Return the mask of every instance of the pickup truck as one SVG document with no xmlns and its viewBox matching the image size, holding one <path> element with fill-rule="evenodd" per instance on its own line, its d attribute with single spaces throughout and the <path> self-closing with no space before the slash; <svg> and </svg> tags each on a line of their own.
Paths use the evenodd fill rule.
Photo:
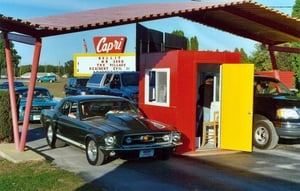
<svg viewBox="0 0 300 191">
<path fill-rule="evenodd" d="M 82 77 L 78 78 L 74 77 L 68 79 L 64 87 L 66 98 L 67 96 L 76 95 L 85 95 L 87 93 L 86 90 L 86 84 L 89 79 L 90 78 Z"/>
<path fill-rule="evenodd" d="M 277 145 L 279 138 L 291 139 L 295 139 L 300 138 L 300 98 L 296 96 L 296 93 L 289 90 L 285 85 L 275 78 L 255 75 L 254 80 L 254 105 L 253 112 L 254 110 L 253 127 L 253 144 L 256 148 L 263 149 L 272 149 Z"/>
<path fill-rule="evenodd" d="M 98 72 L 94 73 L 88 81 L 86 85 L 88 94 L 101 95 L 110 95 L 123 97 L 130 100 L 131 101 L 136 104 L 138 103 L 138 98 L 139 76 L 139 72 L 135 72 L 135 71 L 130 72 L 126 71 L 127 72 Z"/>
</svg>

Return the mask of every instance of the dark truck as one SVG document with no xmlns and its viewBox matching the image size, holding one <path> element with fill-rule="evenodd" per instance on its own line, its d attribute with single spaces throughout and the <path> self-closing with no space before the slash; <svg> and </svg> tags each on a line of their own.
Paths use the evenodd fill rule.
<svg viewBox="0 0 300 191">
<path fill-rule="evenodd" d="M 285 85 L 275 78 L 256 75 L 254 85 L 254 105 L 253 112 L 254 110 L 253 127 L 253 144 L 256 148 L 263 149 L 272 149 L 277 145 L 279 138 L 293 139 L 300 138 L 300 98 L 296 96 L 295 92 L 289 90 Z"/>
<path fill-rule="evenodd" d="M 120 72 L 98 72 L 94 73 L 88 81 L 86 85 L 88 93 L 88 94 L 99 95 L 110 95 L 123 97 L 131 101 L 136 104 L 138 103 L 138 99 L 139 79 L 139 72 L 131 71 L 122 71 Z"/>
<path fill-rule="evenodd" d="M 73 77 L 68 79 L 64 87 L 66 98 L 67 96 L 78 95 L 83 95 L 87 94 L 87 90 L 86 85 L 89 78 L 85 77 Z"/>
</svg>

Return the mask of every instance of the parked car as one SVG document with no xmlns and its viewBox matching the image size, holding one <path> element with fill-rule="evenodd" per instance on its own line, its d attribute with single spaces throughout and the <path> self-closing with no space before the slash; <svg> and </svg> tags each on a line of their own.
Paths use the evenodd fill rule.
<svg viewBox="0 0 300 191">
<path fill-rule="evenodd" d="M 41 87 L 35 87 L 34 92 L 32 103 L 32 106 L 30 114 L 30 121 L 39 121 L 40 119 L 40 114 L 42 109 L 51 109 L 55 107 L 58 102 L 59 101 L 54 100 L 53 97 L 47 88 Z M 19 116 L 19 120 L 22 121 L 24 120 L 24 116 L 25 112 L 27 98 L 28 92 L 28 87 L 23 86 L 25 87 L 16 87 L 15 90 L 17 96 L 18 94 L 19 98 L 19 104 L 18 102 L 19 108 L 18 114 Z"/>
<path fill-rule="evenodd" d="M 6 81 L 4 82 L 0 85 L 0 89 L 9 89 L 9 83 L 10 82 Z M 24 86 L 24 83 L 20 81 L 14 81 L 14 86 L 16 87 L 20 87 Z"/>
<path fill-rule="evenodd" d="M 41 83 L 44 82 L 48 82 L 52 83 L 56 81 L 57 79 L 55 75 L 47 75 L 45 76 L 44 76 L 37 78 L 37 81 Z"/>
<path fill-rule="evenodd" d="M 120 97 L 112 96 L 90 95 L 85 95 L 81 96 L 71 96 L 63 98 L 57 106 L 52 110 L 42 110 L 40 122 L 46 130 L 46 138 L 48 145 L 52 148 L 63 145 L 64 142 L 78 147 L 85 150 L 87 161 L 92 165 L 100 165 L 111 161 L 119 157 L 127 159 L 134 158 L 157 157 L 161 159 L 168 159 L 177 145 L 181 144 L 180 140 L 181 134 L 174 127 L 155 121 L 145 118 L 133 104 L 128 100 Z"/>
<path fill-rule="evenodd" d="M 291 139 L 300 138 L 300 98 L 296 96 L 295 92 L 290 91 L 285 85 L 278 80 L 274 78 L 270 77 L 259 76 L 255 76 L 254 91 L 254 107 L 253 130 L 253 145 L 258 148 L 263 149 L 272 149 L 277 145 L 279 138 L 284 138 Z"/>
<path fill-rule="evenodd" d="M 89 79 L 88 77 L 78 77 L 80 78 L 73 77 L 68 79 L 65 86 L 64 87 L 65 91 L 65 95 L 67 96 L 76 95 L 83 95 L 87 94 L 87 90 L 86 86 L 87 82 Z"/>
<path fill-rule="evenodd" d="M 89 94 L 104 95 L 109 95 L 120 96 L 130 100 L 135 103 L 137 104 L 138 102 L 139 77 L 139 72 L 95 72 L 91 77 L 87 83 L 86 87 L 87 86 Z"/>
</svg>

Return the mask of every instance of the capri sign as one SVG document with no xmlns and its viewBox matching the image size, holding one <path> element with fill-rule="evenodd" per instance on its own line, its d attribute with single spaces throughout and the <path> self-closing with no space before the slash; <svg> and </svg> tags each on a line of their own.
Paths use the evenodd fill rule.
<svg viewBox="0 0 300 191">
<path fill-rule="evenodd" d="M 95 49 L 96 53 L 123 53 L 126 43 L 126 37 L 122 36 L 97 36 L 93 38 L 94 44 Z"/>
</svg>

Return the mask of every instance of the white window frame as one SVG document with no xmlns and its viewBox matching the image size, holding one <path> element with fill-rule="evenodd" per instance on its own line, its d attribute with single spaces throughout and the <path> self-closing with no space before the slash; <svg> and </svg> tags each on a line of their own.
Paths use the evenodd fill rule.
<svg viewBox="0 0 300 191">
<path fill-rule="evenodd" d="M 145 94 L 144 101 L 145 99 L 145 104 L 149 105 L 153 105 L 160 106 L 169 107 L 170 105 L 170 68 L 156 68 L 154 69 L 146 69 L 145 72 Z M 166 74 L 166 80 L 162 91 L 165 91 L 165 101 L 159 101 L 157 98 L 159 97 L 159 93 L 161 93 L 161 90 L 160 92 L 155 89 L 154 88 L 153 95 L 153 96 L 155 99 L 151 101 L 150 98 L 150 93 L 151 89 L 149 85 L 149 72 L 155 72 L 156 74 L 160 72 L 165 72 Z M 161 84 L 159 84 L 158 75 L 155 75 L 155 87 L 161 87 Z"/>
</svg>

